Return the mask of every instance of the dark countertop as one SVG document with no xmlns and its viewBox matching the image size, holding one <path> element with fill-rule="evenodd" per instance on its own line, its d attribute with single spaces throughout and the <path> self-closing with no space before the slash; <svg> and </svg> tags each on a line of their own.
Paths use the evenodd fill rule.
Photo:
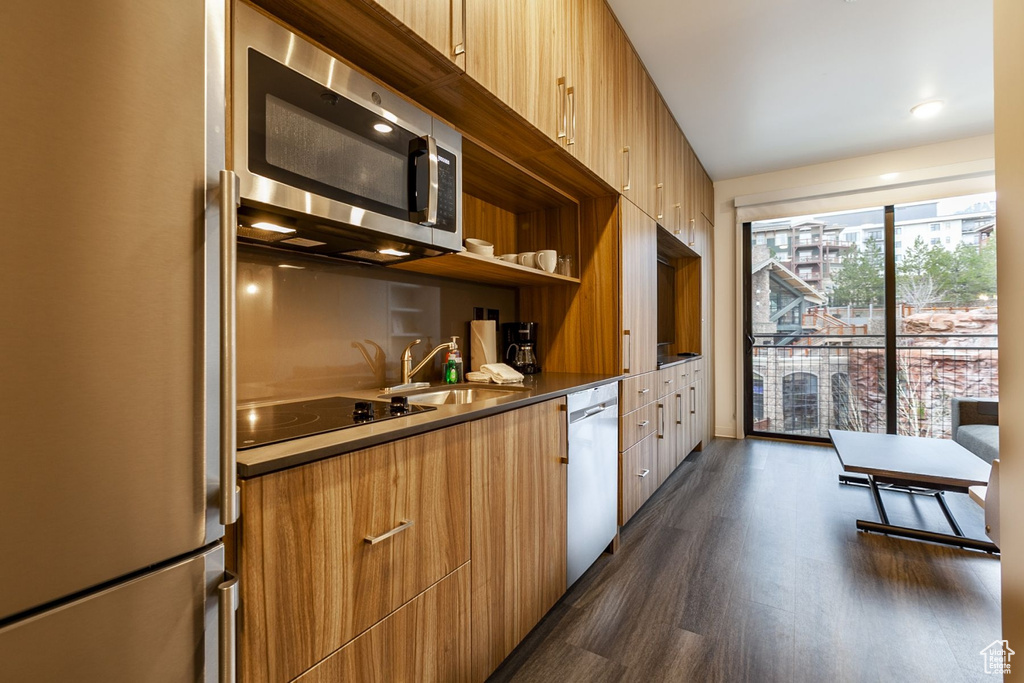
<svg viewBox="0 0 1024 683">
<path fill-rule="evenodd" d="M 355 427 L 348 428 L 240 451 L 237 455 L 238 475 L 243 478 L 254 477 L 295 466 L 478 419 L 552 399 L 619 380 L 622 375 L 609 375 L 546 372 L 526 377 L 522 385 L 526 389 L 513 392 L 500 398 L 484 400 L 464 405 L 443 405 L 432 411 Z M 348 391 L 337 394 L 354 398 L 376 398 L 382 391 L 374 390 Z M 481 388 L 501 388 L 493 384 L 479 384 Z M 438 385 L 437 389 L 444 389 L 446 385 Z"/>
<path fill-rule="evenodd" d="M 702 355 L 697 355 L 693 356 L 683 357 L 671 356 L 665 357 L 660 355 L 657 360 L 657 368 L 660 369 L 677 365 L 688 362 L 702 359 Z"/>
</svg>

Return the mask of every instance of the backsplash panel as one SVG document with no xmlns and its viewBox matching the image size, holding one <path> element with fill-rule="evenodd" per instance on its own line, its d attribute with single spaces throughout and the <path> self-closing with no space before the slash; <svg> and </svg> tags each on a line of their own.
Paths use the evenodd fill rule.
<svg viewBox="0 0 1024 683">
<path fill-rule="evenodd" d="M 516 320 L 516 294 L 515 289 L 472 284 L 375 267 L 309 258 L 289 253 L 238 245 L 237 353 L 238 403 L 273 401 L 327 395 L 344 390 L 376 388 L 400 382 L 399 358 L 406 345 L 417 338 L 424 340 L 413 351 L 414 364 L 437 344 L 457 334 L 464 358 L 468 351 L 467 326 L 476 305 L 499 310 L 501 322 Z M 419 380 L 441 381 L 440 354 L 433 364 L 415 377 Z"/>
</svg>

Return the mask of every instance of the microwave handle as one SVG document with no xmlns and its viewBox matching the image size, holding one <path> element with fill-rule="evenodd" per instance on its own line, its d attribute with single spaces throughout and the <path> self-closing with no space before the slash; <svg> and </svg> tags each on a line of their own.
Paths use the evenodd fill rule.
<svg viewBox="0 0 1024 683">
<path fill-rule="evenodd" d="M 439 178 L 438 177 L 438 161 L 436 139 L 432 136 L 426 135 L 412 141 L 411 145 L 410 156 L 416 157 L 425 153 L 427 157 L 428 191 L 427 201 L 425 209 L 418 209 L 414 211 L 412 217 L 415 222 L 425 226 L 432 226 L 437 223 Z M 416 187 L 420 187 L 419 179 L 423 167 L 417 166 L 416 171 Z"/>
</svg>

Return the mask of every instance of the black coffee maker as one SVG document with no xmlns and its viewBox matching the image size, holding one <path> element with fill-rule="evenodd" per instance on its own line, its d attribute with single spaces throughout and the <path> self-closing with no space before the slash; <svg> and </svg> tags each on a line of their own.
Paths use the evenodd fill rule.
<svg viewBox="0 0 1024 683">
<path fill-rule="evenodd" d="M 513 322 L 502 324 L 502 362 L 506 363 L 524 375 L 534 374 L 540 371 L 540 366 L 536 354 L 537 332 L 537 322 Z"/>
</svg>

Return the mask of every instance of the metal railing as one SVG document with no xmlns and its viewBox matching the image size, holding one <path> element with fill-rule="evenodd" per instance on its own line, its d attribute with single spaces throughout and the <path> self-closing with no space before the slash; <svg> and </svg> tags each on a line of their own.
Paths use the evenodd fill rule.
<svg viewBox="0 0 1024 683">
<path fill-rule="evenodd" d="M 886 350 L 883 335 L 849 334 L 807 334 L 795 333 L 756 334 L 752 368 L 761 385 L 760 413 L 753 416 L 755 423 L 771 433 L 826 437 L 829 428 L 885 433 L 886 429 Z M 899 434 L 951 439 L 951 399 L 959 396 L 998 397 L 998 349 L 995 335 L 934 334 L 922 335 L 897 334 L 897 384 L 895 391 Z"/>
</svg>

